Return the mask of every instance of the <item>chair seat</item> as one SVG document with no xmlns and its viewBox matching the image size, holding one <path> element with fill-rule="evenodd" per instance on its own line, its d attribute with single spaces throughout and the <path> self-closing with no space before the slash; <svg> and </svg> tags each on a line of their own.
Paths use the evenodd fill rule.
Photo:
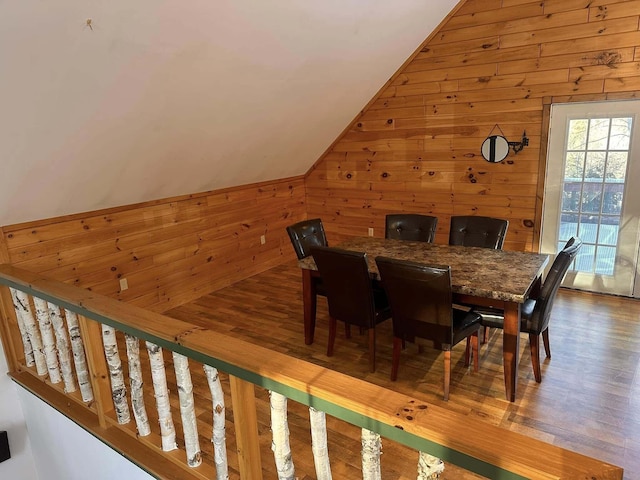
<svg viewBox="0 0 640 480">
<path fill-rule="evenodd" d="M 453 339 L 452 343 L 455 345 L 473 333 L 473 332 L 478 330 L 482 317 L 474 311 L 467 312 L 463 310 L 453 309 Z"/>
<path fill-rule="evenodd" d="M 504 329 L 504 314 L 498 311 L 494 312 L 488 310 L 480 312 L 481 316 L 481 324 L 486 327 Z M 520 331 L 526 333 L 530 332 L 527 325 L 532 316 L 536 303 L 536 299 L 527 299 L 521 307 L 521 320 Z"/>
</svg>

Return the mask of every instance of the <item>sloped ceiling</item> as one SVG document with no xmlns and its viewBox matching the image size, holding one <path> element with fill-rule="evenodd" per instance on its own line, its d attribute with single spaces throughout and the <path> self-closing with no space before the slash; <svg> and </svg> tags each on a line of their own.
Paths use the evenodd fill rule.
<svg viewBox="0 0 640 480">
<path fill-rule="evenodd" d="M 279 0 L 112 0 L 0 1 L 0 226 L 8 224 L 303 174 L 452 9 L 458 0 L 325 0 L 321 1 Z"/>
</svg>

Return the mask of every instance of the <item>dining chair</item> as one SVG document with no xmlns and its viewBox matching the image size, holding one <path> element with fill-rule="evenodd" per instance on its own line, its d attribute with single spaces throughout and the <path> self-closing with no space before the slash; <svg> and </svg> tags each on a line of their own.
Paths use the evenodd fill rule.
<svg viewBox="0 0 640 480">
<path fill-rule="evenodd" d="M 286 227 L 286 230 L 298 259 L 298 261 L 310 255 L 311 248 L 318 246 L 327 246 L 328 244 L 322 221 L 319 217 L 295 223 Z M 322 278 L 315 275 L 312 279 L 314 283 L 316 294 L 322 296 L 326 297 L 326 294 Z M 312 300 L 313 304 L 312 311 L 316 312 L 316 297 L 314 296 Z"/>
<path fill-rule="evenodd" d="M 572 237 L 556 256 L 550 270 L 543 283 L 537 298 L 531 298 L 526 300 L 521 309 L 521 316 L 520 331 L 529 335 L 530 349 L 534 376 L 537 383 L 541 383 L 541 373 L 539 353 L 539 337 L 542 335 L 546 357 L 551 358 L 549 339 L 549 322 L 553 304 L 561 283 L 568 269 L 582 246 L 582 241 L 577 237 Z M 504 315 L 482 314 L 482 325 L 494 328 L 504 328 Z"/>
<path fill-rule="evenodd" d="M 391 317 L 389 305 L 384 290 L 373 288 L 373 281 L 368 268 L 366 253 L 349 251 L 330 247 L 314 247 L 311 252 L 324 283 L 327 298 L 330 321 L 329 328 L 329 338 L 327 350 L 327 356 L 333 356 L 337 325 L 337 320 L 344 322 L 346 327 L 354 325 L 368 331 L 369 355 L 369 364 L 371 373 L 375 371 L 375 346 L 376 342 L 375 325 Z M 346 328 L 347 339 L 350 335 L 350 329 Z"/>
<path fill-rule="evenodd" d="M 451 348 L 464 339 L 467 340 L 465 355 L 465 366 L 469 366 L 470 343 L 473 351 L 474 371 L 478 371 L 479 366 L 478 347 L 478 335 L 481 317 L 473 311 L 454 309 L 452 303 L 451 270 L 449 266 L 426 265 L 413 262 L 378 256 L 376 260 L 382 283 L 388 297 L 391 308 L 393 327 L 393 347 L 391 381 L 397 380 L 401 350 L 405 341 L 413 341 L 417 338 L 431 340 L 436 348 L 444 351 L 444 400 L 448 400 L 451 371 Z"/>
<path fill-rule="evenodd" d="M 385 238 L 433 243 L 435 236 L 438 219 L 437 217 L 411 213 L 400 213 L 398 214 L 387 214 L 385 220 Z"/>
<path fill-rule="evenodd" d="M 502 249 L 507 231 L 509 222 L 506 220 L 482 216 L 451 216 L 450 225 L 449 244 L 466 246 Z"/>
<path fill-rule="evenodd" d="M 483 216 L 452 216 L 450 222 L 449 245 L 457 245 L 498 249 L 502 249 L 508 228 L 508 221 L 506 220 Z M 491 315 L 500 315 L 504 312 L 499 309 L 487 306 L 479 307 L 475 307 L 476 313 Z M 482 338 L 483 345 L 487 342 L 489 334 L 489 327 L 485 326 Z"/>
<path fill-rule="evenodd" d="M 317 246 L 327 246 L 328 244 L 322 221 L 319 217 L 298 222 L 286 227 L 286 229 L 298 259 L 302 259 L 310 255 L 310 248 Z"/>
</svg>

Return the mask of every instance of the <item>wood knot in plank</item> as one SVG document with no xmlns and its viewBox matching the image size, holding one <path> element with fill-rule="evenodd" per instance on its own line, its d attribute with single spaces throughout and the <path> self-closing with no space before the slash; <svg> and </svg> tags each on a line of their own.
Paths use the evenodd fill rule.
<svg viewBox="0 0 640 480">
<path fill-rule="evenodd" d="M 397 412 L 396 411 L 396 416 L 404 419 L 408 421 L 414 421 L 418 417 L 424 412 L 428 411 L 428 405 L 418 403 L 414 400 L 410 400 L 408 404 L 403 407 Z M 401 426 L 395 426 L 398 428 L 402 428 Z"/>
<path fill-rule="evenodd" d="M 599 54 L 595 56 L 593 60 L 593 64 L 598 65 L 602 65 L 607 66 L 611 68 L 617 68 L 616 64 L 622 62 L 622 57 L 620 53 L 616 51 L 604 51 Z"/>
</svg>

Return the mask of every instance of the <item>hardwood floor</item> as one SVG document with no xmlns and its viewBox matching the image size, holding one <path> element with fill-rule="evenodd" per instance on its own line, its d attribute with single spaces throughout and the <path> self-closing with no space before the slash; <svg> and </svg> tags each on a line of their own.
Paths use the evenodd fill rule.
<svg viewBox="0 0 640 480">
<path fill-rule="evenodd" d="M 333 358 L 326 355 L 328 317 L 325 298 L 319 298 L 315 343 L 308 346 L 303 341 L 301 278 L 297 265 L 293 262 L 275 268 L 166 312 L 170 316 L 182 319 L 333 369 L 482 420 L 624 467 L 626 479 L 640 479 L 640 300 L 561 290 L 554 306 L 550 327 L 552 359 L 542 358 L 542 384 L 535 384 L 526 336 L 522 336 L 517 400 L 512 404 L 505 399 L 501 359 L 501 331 L 492 330 L 488 344 L 481 346 L 479 374 L 463 366 L 464 342 L 453 349 L 450 400 L 442 401 L 443 362 L 440 352 L 427 347 L 421 353 L 410 343 L 402 354 L 397 382 L 389 381 L 391 358 L 391 321 L 378 326 L 376 373 L 369 373 L 367 358 L 367 337 L 355 332 L 348 341 L 340 327 Z M 335 478 L 359 478 L 360 458 L 359 430 L 328 418 L 331 461 Z M 293 458 L 299 479 L 315 478 L 310 450 L 310 437 L 306 409 L 289 402 Z M 407 479 L 416 477 L 417 453 L 383 440 L 383 478 Z M 263 470 L 266 478 L 274 478 L 268 419 L 268 398 L 265 391 L 258 391 Z M 448 465 L 442 478 L 470 479 L 479 477 Z M 196 392 L 207 400 L 206 384 L 195 379 Z M 202 423 L 210 425 L 210 409 L 201 409 Z M 201 435 L 206 443 L 207 432 L 203 429 Z M 230 452 L 230 464 L 233 468 L 233 456 Z M 227 448 L 233 449 L 232 437 Z"/>
</svg>

